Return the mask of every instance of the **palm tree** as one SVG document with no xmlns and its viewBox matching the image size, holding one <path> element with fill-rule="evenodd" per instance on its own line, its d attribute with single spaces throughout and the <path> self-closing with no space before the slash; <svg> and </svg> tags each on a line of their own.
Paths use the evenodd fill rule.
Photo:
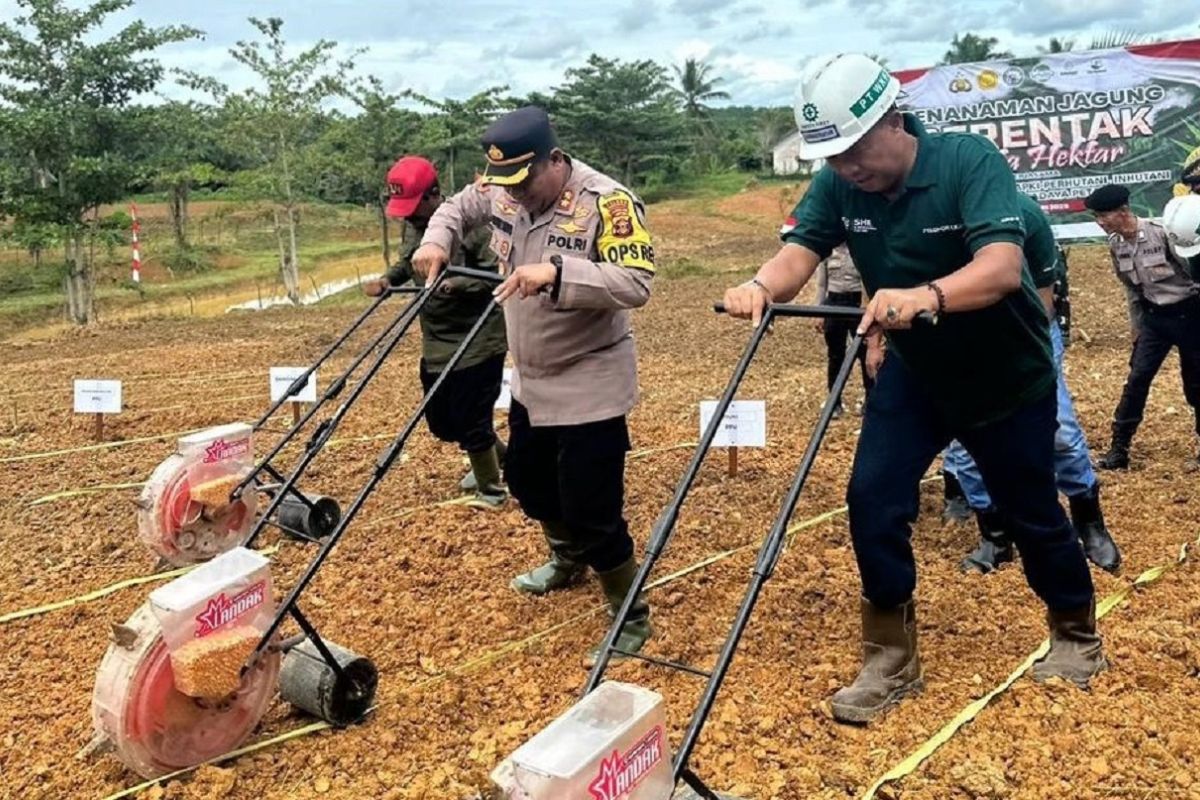
<svg viewBox="0 0 1200 800">
<path fill-rule="evenodd" d="M 981 37 L 971 33 L 960 35 L 956 33 L 940 64 L 950 64 L 967 63 L 1007 59 L 1013 57 L 1009 51 L 1000 51 L 995 49 L 999 43 L 998 39 L 994 37 Z"/>
<path fill-rule="evenodd" d="M 694 118 L 702 117 L 709 111 L 705 103 L 714 100 L 731 98 L 727 92 L 715 88 L 723 79 L 719 77 L 710 77 L 711 66 L 695 58 L 687 58 L 682 69 L 678 66 L 672 66 L 679 80 L 685 115 Z"/>
</svg>

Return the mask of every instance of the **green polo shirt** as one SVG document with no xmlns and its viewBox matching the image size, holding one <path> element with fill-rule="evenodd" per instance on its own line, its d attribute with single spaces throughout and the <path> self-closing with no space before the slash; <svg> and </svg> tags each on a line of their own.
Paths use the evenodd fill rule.
<svg viewBox="0 0 1200 800">
<path fill-rule="evenodd" d="M 805 246 L 824 259 L 836 245 L 845 241 L 870 295 L 882 288 L 912 288 L 953 273 L 967 264 L 981 247 L 1001 241 L 1023 246 L 1025 238 L 1019 196 L 1011 170 L 1000 152 L 982 136 L 957 133 L 928 134 L 915 116 L 904 114 L 904 129 L 919 139 L 916 161 L 901 194 L 891 202 L 882 194 L 864 192 L 838 176 L 832 168 L 821 169 L 792 214 L 796 224 L 782 235 L 783 241 Z M 938 325 L 888 332 L 890 350 L 914 372 L 950 425 L 964 429 L 1003 419 L 1021 407 L 1054 391 L 1055 381 L 1047 319 L 1028 270 L 1023 269 L 1022 288 L 985 309 L 943 315 Z"/>
<path fill-rule="evenodd" d="M 1034 285 L 1038 289 L 1049 288 L 1059 279 L 1065 270 L 1060 261 L 1058 247 L 1048 218 L 1035 199 L 1020 193 L 1018 197 L 1025 234 L 1023 249 L 1024 257 Z"/>
</svg>

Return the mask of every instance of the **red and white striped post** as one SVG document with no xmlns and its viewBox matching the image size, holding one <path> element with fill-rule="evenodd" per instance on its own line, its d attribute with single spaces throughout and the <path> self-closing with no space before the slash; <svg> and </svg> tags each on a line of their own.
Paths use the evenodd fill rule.
<svg viewBox="0 0 1200 800">
<path fill-rule="evenodd" d="M 132 223 L 132 281 L 136 283 L 140 283 L 140 278 L 141 258 L 139 237 L 140 229 L 140 224 L 137 217 L 136 203 L 131 203 L 130 208 Z"/>
</svg>

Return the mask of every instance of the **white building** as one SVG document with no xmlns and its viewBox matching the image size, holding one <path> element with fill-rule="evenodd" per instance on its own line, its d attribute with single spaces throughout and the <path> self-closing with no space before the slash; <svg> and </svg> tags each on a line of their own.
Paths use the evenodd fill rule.
<svg viewBox="0 0 1200 800">
<path fill-rule="evenodd" d="M 824 164 L 824 159 L 811 164 L 800 158 L 799 148 L 801 140 L 799 131 L 794 131 L 778 142 L 773 148 L 773 172 L 777 175 L 805 175 L 818 171 Z"/>
</svg>

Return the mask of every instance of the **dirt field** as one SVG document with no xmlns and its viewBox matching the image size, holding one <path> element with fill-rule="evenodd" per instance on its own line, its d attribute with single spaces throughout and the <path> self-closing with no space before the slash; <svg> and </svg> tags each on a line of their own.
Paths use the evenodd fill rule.
<svg viewBox="0 0 1200 800">
<path fill-rule="evenodd" d="M 499 759 L 574 702 L 586 676 L 579 658 L 604 632 L 595 580 L 551 598 L 531 600 L 509 590 L 508 580 L 543 556 L 538 530 L 513 505 L 498 515 L 432 503 L 455 497 L 463 459 L 421 429 L 311 587 L 302 605 L 327 637 L 374 659 L 381 672 L 378 709 L 363 726 L 299 738 L 145 791 L 148 798 L 472 798 Z M 1043 614 L 1015 566 L 987 578 L 959 573 L 958 560 L 974 545 L 975 529 L 940 524 L 940 483 L 927 484 L 916 540 L 921 572 L 917 606 L 928 689 L 868 728 L 834 724 L 825 700 L 858 666 L 857 578 L 844 515 L 798 531 L 763 595 L 692 763 L 712 785 L 750 798 L 853 798 L 1018 665 L 1045 637 Z M 314 308 L 228 317 L 114 324 L 33 344 L 6 345 L 0 375 L 0 616 L 153 572 L 154 561 L 137 539 L 132 489 L 106 489 L 35 503 L 53 493 L 143 481 L 173 447 L 173 438 L 33 457 L 90 445 L 90 421 L 69 413 L 72 377 L 123 378 L 126 411 L 108 421 L 111 440 L 151 437 L 257 416 L 266 406 L 267 366 L 308 363 L 355 316 L 356 308 Z M 1112 665 L 1088 693 L 1020 680 L 920 768 L 879 795 L 894 798 L 1200 798 L 1200 600 L 1197 563 L 1188 560 L 1114 610 L 1102 624 Z M 670 496 L 698 438 L 697 401 L 719 395 L 748 330 L 707 310 L 723 289 L 771 252 L 783 195 L 774 187 L 723 201 L 663 204 L 650 217 L 664 254 L 722 273 L 660 280 L 650 305 L 635 315 L 643 399 L 630 421 L 635 451 L 627 469 L 627 514 L 639 543 Z M 710 457 L 656 576 L 668 575 L 726 550 L 737 552 L 653 590 L 655 654 L 704 666 L 712 663 L 743 593 L 759 542 L 775 513 L 824 396 L 824 345 L 809 324 L 794 319 L 778 325 L 747 378 L 740 396 L 767 400 L 769 449 L 742 452 L 740 475 L 728 478 L 723 452 Z M 153 583 L 70 608 L 0 624 L 0 798 L 102 798 L 139 782 L 112 755 L 79 762 L 73 756 L 89 740 L 92 683 L 113 622 L 123 621 L 144 599 Z M 1196 446 L 1173 355 L 1155 387 L 1130 471 L 1105 477 L 1105 511 L 1126 558 L 1122 576 L 1093 573 L 1101 598 L 1149 568 L 1173 561 L 1198 530 L 1197 473 L 1186 466 Z M 1101 450 L 1126 369 L 1129 341 L 1124 303 L 1104 254 L 1092 248 L 1071 257 L 1078 338 L 1068 353 L 1069 379 L 1090 443 Z M 416 341 L 403 342 L 304 486 L 350 501 L 376 458 L 393 434 L 417 400 Z M 840 507 L 859 422 L 850 414 L 834 424 L 794 518 L 798 522 Z M 634 664 L 609 673 L 664 692 L 674 730 L 682 732 L 699 689 L 697 680 Z M 277 587 L 290 586 L 312 550 L 285 542 L 273 569 Z M 254 738 L 263 739 L 312 722 L 277 700 Z"/>
</svg>

